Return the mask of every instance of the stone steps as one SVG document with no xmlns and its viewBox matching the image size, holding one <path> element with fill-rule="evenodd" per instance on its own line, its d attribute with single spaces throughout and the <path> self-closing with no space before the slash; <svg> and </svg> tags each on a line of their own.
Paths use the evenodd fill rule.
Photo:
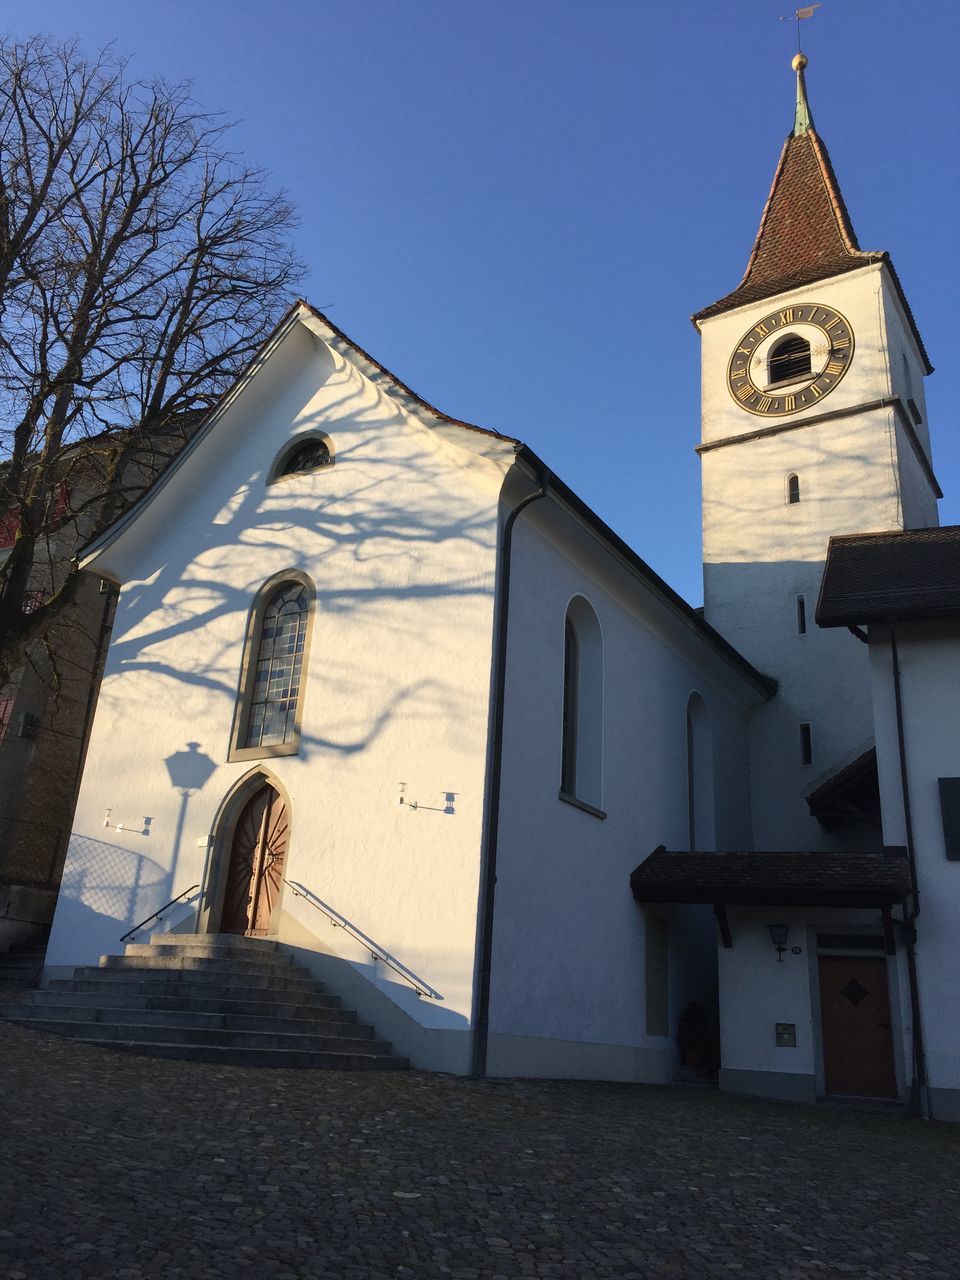
<svg viewBox="0 0 960 1280">
<path fill-rule="evenodd" d="M 399 1070 L 408 1068 L 409 1060 L 394 1055 L 350 1053 L 323 1053 L 306 1051 L 228 1048 L 213 1046 L 188 1046 L 170 1045 L 160 1042 L 131 1042 L 89 1041 L 90 1044 L 152 1057 L 240 1066 L 306 1068 L 331 1070 L 374 1071 Z"/>
<path fill-rule="evenodd" d="M 14 947 L 0 957 L 0 993 L 27 991 L 36 986 L 42 973 L 46 948 L 45 944 L 39 945 L 32 944 Z"/>
<path fill-rule="evenodd" d="M 408 1065 L 349 1010 L 267 939 L 226 936 L 188 936 L 178 941 L 170 934 L 146 943 L 129 944 L 123 956 L 102 956 L 99 966 L 78 966 L 72 978 L 57 980 L 15 1004 L 0 1005 L 0 1015 L 39 1030 L 80 1040 L 88 1044 L 167 1058 L 242 1065 L 351 1069 L 398 1069 Z"/>
<path fill-rule="evenodd" d="M 21 1001 L 16 1006 L 16 1017 L 28 1016 L 35 1023 L 115 1024 L 119 1026 L 133 1025 L 143 1027 L 151 1024 L 181 1028 L 218 1029 L 236 1032 L 283 1032 L 294 1029 L 305 1034 L 338 1034 L 362 1038 L 373 1038 L 373 1029 L 357 1022 L 356 1016 L 340 1010 L 311 1011 L 304 1017 L 285 1016 L 281 1014 L 251 1015 L 219 1011 L 201 1012 L 183 1009 L 174 1004 L 169 1008 L 155 1009 L 132 1006 L 125 1007 L 42 1003 L 35 1001 Z"/>
<path fill-rule="evenodd" d="M 317 990 L 317 984 L 302 970 L 302 976 L 281 978 L 267 973 L 247 972 L 235 975 L 228 971 L 212 972 L 163 968 L 155 971 L 147 967 L 120 970 L 81 967 L 75 971 L 76 978 L 51 982 L 51 989 L 68 987 L 77 982 L 77 990 L 116 991 L 129 991 L 137 989 L 158 991 L 179 989 L 194 992 L 214 993 L 220 991 L 267 991 L 306 995 Z"/>
<path fill-rule="evenodd" d="M 335 1052 L 387 1054 L 389 1043 L 364 1036 L 366 1029 L 352 1025 L 353 1034 L 340 1036 L 286 1031 L 250 1031 L 228 1030 L 221 1027 L 199 1028 L 170 1023 L 155 1024 L 62 1020 L 31 1017 L 28 1022 L 35 1029 L 67 1037 L 89 1041 L 112 1042 L 118 1041 L 139 1042 L 154 1040 L 170 1046 L 212 1046 L 226 1048 L 303 1050 L 313 1052 Z"/>
<path fill-rule="evenodd" d="M 109 992 L 109 1008 L 119 1010 L 182 1011 L 186 1013 L 236 1015 L 301 1019 L 326 1016 L 346 1021 L 356 1021 L 356 1014 L 344 1009 L 338 997 L 313 993 L 303 998 L 280 1000 L 235 998 L 223 993 L 244 988 L 216 988 L 217 995 L 197 996 L 189 989 L 173 987 L 170 991 L 157 992 L 155 987 L 147 984 L 139 994 L 134 988 L 136 984 L 129 984 L 118 991 Z M 83 1009 L 104 1007 L 104 990 L 70 991 L 59 986 L 30 992 L 29 1002 L 35 1006 L 63 1008 L 65 994 L 69 999 L 69 1006 L 80 1013 Z M 268 993 L 260 992 L 261 997 Z"/>
</svg>

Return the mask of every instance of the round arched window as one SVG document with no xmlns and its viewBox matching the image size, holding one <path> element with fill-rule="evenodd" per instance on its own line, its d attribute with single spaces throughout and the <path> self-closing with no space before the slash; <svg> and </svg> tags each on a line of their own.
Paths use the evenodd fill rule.
<svg viewBox="0 0 960 1280">
<path fill-rule="evenodd" d="M 287 476 L 312 471 L 332 464 L 333 458 L 329 446 L 323 438 L 312 438 L 290 452 L 279 472 L 279 476 Z"/>
<path fill-rule="evenodd" d="M 786 337 L 771 349 L 768 366 L 768 378 L 770 384 L 788 382 L 809 376 L 811 372 L 811 350 L 809 342 L 798 335 L 794 334 Z"/>
</svg>

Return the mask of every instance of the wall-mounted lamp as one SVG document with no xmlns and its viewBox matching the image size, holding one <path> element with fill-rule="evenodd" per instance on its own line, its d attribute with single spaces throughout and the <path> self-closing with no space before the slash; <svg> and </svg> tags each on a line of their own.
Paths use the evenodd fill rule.
<svg viewBox="0 0 960 1280">
<path fill-rule="evenodd" d="M 768 924 L 769 933 L 773 945 L 778 953 L 778 962 L 783 963 L 783 955 L 786 949 L 786 943 L 789 932 L 789 925 L 782 923 Z"/>
</svg>

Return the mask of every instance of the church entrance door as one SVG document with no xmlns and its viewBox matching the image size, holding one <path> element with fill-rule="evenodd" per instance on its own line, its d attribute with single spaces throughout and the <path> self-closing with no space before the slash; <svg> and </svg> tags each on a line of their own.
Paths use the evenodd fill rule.
<svg viewBox="0 0 960 1280">
<path fill-rule="evenodd" d="M 232 842 L 220 926 L 220 932 L 262 936 L 268 933 L 272 913 L 279 899 L 288 837 L 288 822 L 284 800 L 272 786 L 265 784 L 247 801 L 238 818 Z"/>
<path fill-rule="evenodd" d="M 886 963 L 881 957 L 820 955 L 819 971 L 826 1087 L 827 1094 L 887 1098 L 897 1097 L 894 1067 Z"/>
</svg>

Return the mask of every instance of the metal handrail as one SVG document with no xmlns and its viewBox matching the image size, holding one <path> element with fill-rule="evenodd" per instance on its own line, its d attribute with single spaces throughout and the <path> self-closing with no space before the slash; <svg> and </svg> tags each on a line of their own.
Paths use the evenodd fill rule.
<svg viewBox="0 0 960 1280">
<path fill-rule="evenodd" d="M 167 903 L 157 911 L 132 928 L 120 938 L 121 943 L 125 942 L 135 934 L 141 930 L 145 925 L 156 919 L 161 919 L 164 911 L 187 896 L 200 887 L 199 884 L 195 884 Z"/>
<path fill-rule="evenodd" d="M 297 897 L 301 897 L 327 917 L 333 927 L 341 927 L 367 950 L 374 959 L 379 959 L 414 988 L 418 996 L 425 996 L 437 1000 L 443 1000 L 443 996 L 365 935 L 355 928 L 343 917 L 302 886 L 283 878 L 283 883 L 287 885 Z"/>
</svg>

